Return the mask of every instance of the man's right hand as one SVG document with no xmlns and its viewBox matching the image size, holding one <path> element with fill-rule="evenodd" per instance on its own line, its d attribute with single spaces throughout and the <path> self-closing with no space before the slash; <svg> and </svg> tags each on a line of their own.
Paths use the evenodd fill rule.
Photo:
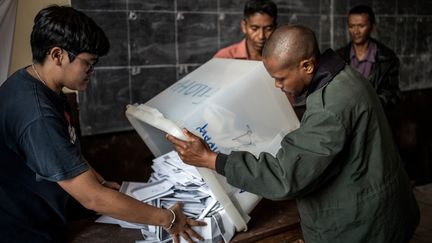
<svg viewBox="0 0 432 243">
<path fill-rule="evenodd" d="M 201 167 L 205 167 L 210 169 L 215 170 L 215 166 L 217 154 L 211 150 L 205 141 L 199 137 L 193 134 L 186 129 L 182 129 L 188 141 L 181 140 L 173 136 L 168 134 L 167 138 L 174 146 L 179 156 L 185 163 L 196 166 Z"/>
<path fill-rule="evenodd" d="M 202 241 L 205 239 L 197 233 L 192 229 L 192 227 L 197 226 L 205 226 L 206 224 L 205 222 L 199 221 L 194 220 L 185 216 L 182 211 L 182 204 L 180 203 L 176 203 L 175 205 L 170 208 L 175 214 L 175 220 L 171 228 L 169 229 L 168 230 L 165 226 L 164 228 L 167 232 L 171 234 L 174 243 L 176 243 L 180 242 L 179 240 L 179 236 L 183 237 L 183 238 L 189 242 L 193 242 L 192 237 L 198 239 Z"/>
</svg>

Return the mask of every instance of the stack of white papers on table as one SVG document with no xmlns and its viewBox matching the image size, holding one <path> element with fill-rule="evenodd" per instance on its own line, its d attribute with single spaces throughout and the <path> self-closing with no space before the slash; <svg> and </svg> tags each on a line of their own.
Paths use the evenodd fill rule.
<svg viewBox="0 0 432 243">
<path fill-rule="evenodd" d="M 157 207 L 168 208 L 180 201 L 183 205 L 183 210 L 184 214 L 191 218 L 201 220 L 206 222 L 208 226 L 200 227 L 194 227 L 195 231 L 205 238 L 205 242 L 229 242 L 233 236 L 235 231 L 235 227 L 230 220 L 227 214 L 219 202 L 218 202 L 201 177 L 195 167 L 183 163 L 174 150 L 153 160 L 152 170 L 154 170 L 147 183 L 135 182 L 125 182 L 121 185 L 120 192 L 124 193 L 141 201 Z M 121 227 L 130 228 L 141 229 L 144 239 L 138 242 L 171 242 L 170 236 L 162 227 L 147 225 L 137 224 L 115 219 L 107 216 L 102 216 L 95 221 L 101 223 L 119 224 Z M 183 238 L 181 242 L 186 242 Z"/>
</svg>

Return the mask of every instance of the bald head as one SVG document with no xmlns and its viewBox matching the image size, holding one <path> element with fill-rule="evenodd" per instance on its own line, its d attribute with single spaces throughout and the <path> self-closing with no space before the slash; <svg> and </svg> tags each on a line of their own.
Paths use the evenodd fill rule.
<svg viewBox="0 0 432 243">
<path fill-rule="evenodd" d="M 319 54 L 319 48 L 313 31 L 306 27 L 295 25 L 291 26 L 285 25 L 276 29 L 267 41 L 263 50 L 263 59 L 272 59 L 278 62 L 283 68 L 298 63 L 303 60 L 310 59 L 316 60 Z"/>
</svg>

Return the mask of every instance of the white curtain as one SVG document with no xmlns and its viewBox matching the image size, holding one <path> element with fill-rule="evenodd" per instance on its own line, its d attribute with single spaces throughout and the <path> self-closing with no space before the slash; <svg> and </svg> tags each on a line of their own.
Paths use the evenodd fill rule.
<svg viewBox="0 0 432 243">
<path fill-rule="evenodd" d="M 11 58 L 13 45 L 13 40 L 17 10 L 18 0 L 0 0 L 0 85 L 5 81 L 8 76 L 8 73 L 11 62 Z"/>
</svg>

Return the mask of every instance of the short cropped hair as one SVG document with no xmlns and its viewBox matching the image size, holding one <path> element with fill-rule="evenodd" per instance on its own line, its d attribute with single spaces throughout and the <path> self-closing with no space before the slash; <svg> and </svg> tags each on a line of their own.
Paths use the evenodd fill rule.
<svg viewBox="0 0 432 243">
<path fill-rule="evenodd" d="M 264 13 L 268 15 L 274 19 L 274 23 L 276 23 L 277 17 L 277 12 L 278 12 L 276 4 L 270 0 L 249 0 L 245 3 L 244 10 L 244 17 L 245 19 L 256 13 Z"/>
<path fill-rule="evenodd" d="M 370 24 L 373 26 L 375 23 L 375 15 L 371 7 L 370 7 L 366 5 L 358 5 L 350 9 L 348 16 L 352 14 L 368 14 Z"/>
<path fill-rule="evenodd" d="M 108 53 L 110 46 L 109 41 L 104 32 L 92 19 L 83 13 L 69 6 L 65 6 L 51 5 L 39 11 L 34 20 L 34 24 L 31 36 L 31 44 L 33 61 L 41 63 L 53 47 L 59 47 L 76 55 L 83 52 L 87 52 L 98 56 L 102 56 Z M 69 55 L 70 60 L 73 61 L 74 55 Z"/>
<path fill-rule="evenodd" d="M 317 60 L 320 55 L 320 52 L 317 40 L 314 32 L 310 28 L 300 25 L 282 25 L 275 30 L 270 36 L 270 37 L 266 42 L 263 51 L 263 59 L 273 59 L 279 62 L 280 67 L 290 67 L 293 65 L 298 64 L 301 60 L 312 59 Z"/>
</svg>

